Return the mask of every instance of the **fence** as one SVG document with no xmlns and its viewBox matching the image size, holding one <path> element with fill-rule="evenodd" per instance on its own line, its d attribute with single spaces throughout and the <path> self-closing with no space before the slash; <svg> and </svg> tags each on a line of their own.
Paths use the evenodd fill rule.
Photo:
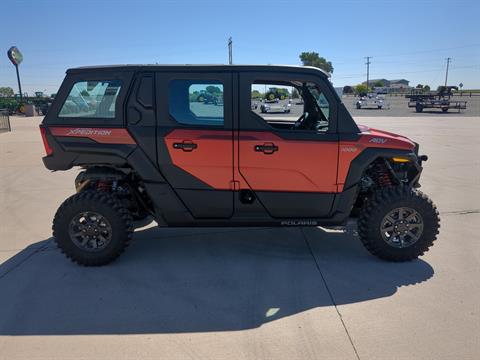
<svg viewBox="0 0 480 360">
<path fill-rule="evenodd" d="M 0 132 L 12 131 L 11 130 L 10 121 L 9 117 L 9 113 L 8 110 L 4 109 L 0 109 Z"/>
</svg>

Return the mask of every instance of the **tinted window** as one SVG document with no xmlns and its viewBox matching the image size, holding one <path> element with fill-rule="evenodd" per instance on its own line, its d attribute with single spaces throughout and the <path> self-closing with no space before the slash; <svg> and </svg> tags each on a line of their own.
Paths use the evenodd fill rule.
<svg viewBox="0 0 480 360">
<path fill-rule="evenodd" d="M 298 92 L 295 87 L 282 84 L 262 83 L 254 83 L 251 88 L 251 110 L 264 119 L 267 123 L 280 122 L 284 121 L 285 122 L 294 121 L 300 117 L 303 113 L 303 102 Z"/>
<path fill-rule="evenodd" d="M 170 84 L 169 89 L 169 107 L 170 115 L 179 123 L 193 125 L 204 125 L 223 126 L 224 122 L 223 85 L 217 81 L 172 80 Z"/>
<path fill-rule="evenodd" d="M 251 111 L 261 118 L 272 127 L 285 130 L 303 130 L 319 132 L 328 132 L 330 116 L 330 105 L 325 95 L 316 84 L 308 82 L 294 81 L 283 81 L 279 80 L 278 83 L 265 82 L 259 81 L 253 83 L 251 87 Z"/>
<path fill-rule="evenodd" d="M 318 106 L 318 107 L 322 113 L 325 120 L 329 120 L 330 110 L 330 105 L 324 93 L 320 90 L 316 84 L 311 83 L 307 83 L 307 86 L 308 90 L 315 100 Z"/>
<path fill-rule="evenodd" d="M 120 80 L 103 80 L 101 81 L 86 81 L 76 82 L 73 86 L 59 113 L 59 117 L 104 118 L 115 118 L 115 107 L 117 98 L 121 88 L 121 84 Z"/>
</svg>

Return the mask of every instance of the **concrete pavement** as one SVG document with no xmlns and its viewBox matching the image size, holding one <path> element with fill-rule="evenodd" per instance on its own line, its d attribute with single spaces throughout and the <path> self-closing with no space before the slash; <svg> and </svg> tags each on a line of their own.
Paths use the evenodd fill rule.
<svg viewBox="0 0 480 360">
<path fill-rule="evenodd" d="M 440 237 L 430 252 L 415 262 L 399 264 L 382 262 L 368 254 L 361 245 L 352 226 L 345 231 L 316 228 L 196 229 L 160 229 L 149 227 L 137 231 L 131 246 L 117 262 L 102 268 L 85 268 L 74 265 L 64 258 L 51 242 L 51 221 L 58 205 L 73 192 L 73 180 L 77 171 L 50 173 L 42 165 L 43 148 L 37 126 L 40 119 L 12 118 L 13 132 L 0 135 L 0 359 L 206 359 L 453 359 L 477 359 L 480 352 L 480 287 L 478 281 L 480 273 L 480 166 L 476 144 L 480 131 L 480 117 L 440 117 L 414 118 L 360 118 L 357 122 L 410 136 L 421 145 L 421 152 L 429 155 L 422 178 L 422 188 L 438 204 L 442 220 Z"/>
</svg>

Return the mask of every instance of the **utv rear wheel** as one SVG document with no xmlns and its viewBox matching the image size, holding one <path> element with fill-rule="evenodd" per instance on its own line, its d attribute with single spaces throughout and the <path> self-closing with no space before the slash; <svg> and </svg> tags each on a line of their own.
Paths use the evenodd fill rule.
<svg viewBox="0 0 480 360">
<path fill-rule="evenodd" d="M 117 258 L 129 244 L 133 228 L 131 215 L 118 199 L 108 193 L 93 191 L 84 191 L 70 197 L 58 209 L 53 222 L 53 235 L 57 244 L 64 254 L 73 261 L 81 265 L 90 266 L 97 266 L 109 263 Z"/>
<path fill-rule="evenodd" d="M 434 242 L 438 233 L 440 219 L 436 207 L 428 197 L 419 191 L 405 186 L 400 186 L 378 190 L 364 205 L 358 223 L 358 229 L 361 241 L 369 252 L 380 258 L 391 261 L 406 261 L 415 259 L 424 254 Z"/>
</svg>

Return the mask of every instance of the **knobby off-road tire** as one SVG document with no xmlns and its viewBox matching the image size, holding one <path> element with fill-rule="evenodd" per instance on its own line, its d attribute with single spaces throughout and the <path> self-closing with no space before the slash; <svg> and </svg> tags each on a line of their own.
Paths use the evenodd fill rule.
<svg viewBox="0 0 480 360">
<path fill-rule="evenodd" d="M 436 207 L 426 195 L 419 191 L 406 186 L 397 186 L 376 191 L 363 207 L 358 223 L 358 230 L 361 241 L 369 252 L 376 256 L 385 260 L 399 262 L 413 260 L 424 254 L 433 244 L 439 231 L 440 223 L 439 214 Z"/>
<path fill-rule="evenodd" d="M 113 196 L 107 193 L 88 190 L 69 197 L 58 209 L 53 222 L 53 235 L 58 246 L 64 254 L 74 262 L 87 266 L 98 266 L 108 264 L 117 258 L 129 244 L 133 230 L 132 216 L 120 201 Z"/>
</svg>

